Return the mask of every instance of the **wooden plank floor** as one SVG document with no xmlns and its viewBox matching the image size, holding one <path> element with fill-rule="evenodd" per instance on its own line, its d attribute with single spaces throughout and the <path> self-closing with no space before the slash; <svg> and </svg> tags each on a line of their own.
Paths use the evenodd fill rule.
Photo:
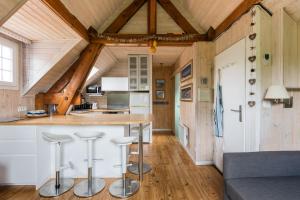
<svg viewBox="0 0 300 200">
<path fill-rule="evenodd" d="M 219 172 L 212 166 L 195 166 L 187 154 L 177 141 L 176 138 L 169 133 L 155 133 L 153 137 L 153 144 L 149 145 L 145 145 L 145 160 L 152 165 L 153 169 L 150 173 L 146 174 L 143 185 L 137 194 L 129 199 L 136 200 L 215 200 L 219 200 L 223 199 L 223 179 Z M 45 198 L 40 198 L 37 191 L 31 186 L 4 186 L 0 188 L 0 200 L 32 200 L 47 199 Z M 93 197 L 87 199 L 98 200 L 103 200 L 116 199 L 109 195 L 108 188 L 113 179 L 107 179 L 106 181 L 107 185 L 104 191 Z M 59 197 L 54 199 L 63 200 L 69 200 L 80 199 L 74 195 L 72 190 Z M 130 177 L 137 178 L 137 177 L 130 175 Z"/>
</svg>

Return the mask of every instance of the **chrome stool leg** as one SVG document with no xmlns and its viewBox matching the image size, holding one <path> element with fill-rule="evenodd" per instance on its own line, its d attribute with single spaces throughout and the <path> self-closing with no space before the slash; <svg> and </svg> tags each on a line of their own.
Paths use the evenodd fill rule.
<svg viewBox="0 0 300 200">
<path fill-rule="evenodd" d="M 121 149 L 122 169 L 122 179 L 116 181 L 111 184 L 109 190 L 110 194 L 115 197 L 122 198 L 127 198 L 133 195 L 139 190 L 139 185 L 140 187 L 139 181 L 130 179 L 131 178 L 126 178 L 127 162 L 126 148 L 128 144 L 121 144 Z"/>
<path fill-rule="evenodd" d="M 74 194 L 79 197 L 90 197 L 95 195 L 103 190 L 105 186 L 105 182 L 103 179 L 97 178 L 93 178 L 92 173 L 93 167 L 93 163 L 92 155 L 93 145 L 92 140 L 87 140 L 88 146 L 88 179 L 86 180 L 84 180 L 79 183 L 75 185 L 74 190 Z"/>
<path fill-rule="evenodd" d="M 40 196 L 45 197 L 55 197 L 60 195 L 68 191 L 72 188 L 74 184 L 74 180 L 70 178 L 71 179 L 61 179 L 60 176 L 60 170 L 61 166 L 60 165 L 61 143 L 59 142 L 56 143 L 55 153 L 56 163 L 55 161 L 56 175 L 55 180 L 51 180 L 41 187 L 39 191 Z"/>
<path fill-rule="evenodd" d="M 138 162 L 134 162 L 127 168 L 129 172 L 130 172 L 136 175 L 140 175 L 139 170 L 139 162 L 142 162 L 143 174 L 145 174 L 151 171 L 152 169 L 150 165 L 141 161 L 143 161 L 143 130 L 146 128 L 140 124 L 139 130 L 139 138 L 137 142 L 138 144 L 138 152 L 134 153 L 138 155 Z"/>
</svg>

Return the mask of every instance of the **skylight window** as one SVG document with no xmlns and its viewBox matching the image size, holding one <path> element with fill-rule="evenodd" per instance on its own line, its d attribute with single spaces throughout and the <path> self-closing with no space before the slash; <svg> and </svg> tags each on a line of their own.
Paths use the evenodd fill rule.
<svg viewBox="0 0 300 200">
<path fill-rule="evenodd" d="M 86 79 L 88 80 L 99 71 L 99 69 L 95 67 L 94 66 L 89 74 L 88 78 Z"/>
</svg>

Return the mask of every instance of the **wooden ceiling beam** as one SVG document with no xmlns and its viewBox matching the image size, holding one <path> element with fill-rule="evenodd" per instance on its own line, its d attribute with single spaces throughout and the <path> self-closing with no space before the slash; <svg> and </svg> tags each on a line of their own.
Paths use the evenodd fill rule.
<svg viewBox="0 0 300 200">
<path fill-rule="evenodd" d="M 163 8 L 181 28 L 185 33 L 192 34 L 199 34 L 198 32 L 185 18 L 177 9 L 170 0 L 157 0 Z"/>
<path fill-rule="evenodd" d="M 87 41 L 89 41 L 89 36 L 88 31 L 82 23 L 68 10 L 60 0 L 40 0 L 50 9 L 67 24 L 77 33 L 83 38 Z"/>
<path fill-rule="evenodd" d="M 221 35 L 224 32 L 231 27 L 232 24 L 236 21 L 244 14 L 250 10 L 254 5 L 259 4 L 263 1 L 261 0 L 245 0 L 226 18 L 215 30 L 213 39 L 215 39 Z"/>
<path fill-rule="evenodd" d="M 184 44 L 188 44 L 199 41 L 209 41 L 207 35 L 208 34 L 103 34 L 96 38 L 91 40 L 91 43 L 95 43 L 107 45 L 108 44 L 143 44 L 147 43 L 151 40 L 155 40 L 159 43 L 157 44 L 162 44 L 166 45 L 168 44 L 172 44 L 172 46 L 177 44 L 179 45 Z"/>
<path fill-rule="evenodd" d="M 157 30 L 157 1 L 155 0 L 148 0 L 148 13 L 147 17 L 148 17 L 147 23 L 148 27 L 148 34 L 156 34 Z"/>
<path fill-rule="evenodd" d="M 131 18 L 144 4 L 147 0 L 134 0 L 127 8 L 123 10 L 117 18 L 105 29 L 104 33 L 118 33 L 122 28 Z"/>
<path fill-rule="evenodd" d="M 57 107 L 57 113 L 60 114 L 65 114 L 66 112 L 80 88 L 87 78 L 103 47 L 103 45 L 101 44 L 89 44 L 82 53 L 78 59 L 78 61 L 76 69 L 74 72 L 70 81 L 64 89 L 63 97 L 60 101 Z"/>
</svg>

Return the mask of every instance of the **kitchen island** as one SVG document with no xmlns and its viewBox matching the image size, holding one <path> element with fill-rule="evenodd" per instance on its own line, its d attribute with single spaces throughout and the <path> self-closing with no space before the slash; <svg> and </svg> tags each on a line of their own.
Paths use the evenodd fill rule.
<svg viewBox="0 0 300 200">
<path fill-rule="evenodd" d="M 120 148 L 111 142 L 112 138 L 124 136 L 129 125 L 134 125 L 138 124 L 141 126 L 151 122 L 151 115 L 127 114 L 101 114 L 89 116 L 89 115 L 80 116 L 64 115 L 41 118 L 20 120 L 21 121 L 0 123 L 0 184 L 29 185 L 34 185 L 38 188 L 51 178 L 54 178 L 54 147 L 43 139 L 42 132 L 49 132 L 55 134 L 66 134 L 73 137 L 73 141 L 69 143 L 64 144 L 62 148 L 62 164 L 69 167 L 62 171 L 62 177 L 84 178 L 87 177 L 86 149 L 86 143 L 73 136 L 74 132 L 94 131 L 105 132 L 105 137 L 95 141 L 94 156 L 96 160 L 94 163 L 94 175 L 97 177 L 109 178 L 121 177 L 121 169 L 115 166 L 121 163 L 121 158 Z M 142 141 L 143 134 L 140 134 L 139 140 Z M 140 160 L 144 153 L 141 151 Z M 139 177 L 142 178 L 142 173 Z"/>
</svg>

